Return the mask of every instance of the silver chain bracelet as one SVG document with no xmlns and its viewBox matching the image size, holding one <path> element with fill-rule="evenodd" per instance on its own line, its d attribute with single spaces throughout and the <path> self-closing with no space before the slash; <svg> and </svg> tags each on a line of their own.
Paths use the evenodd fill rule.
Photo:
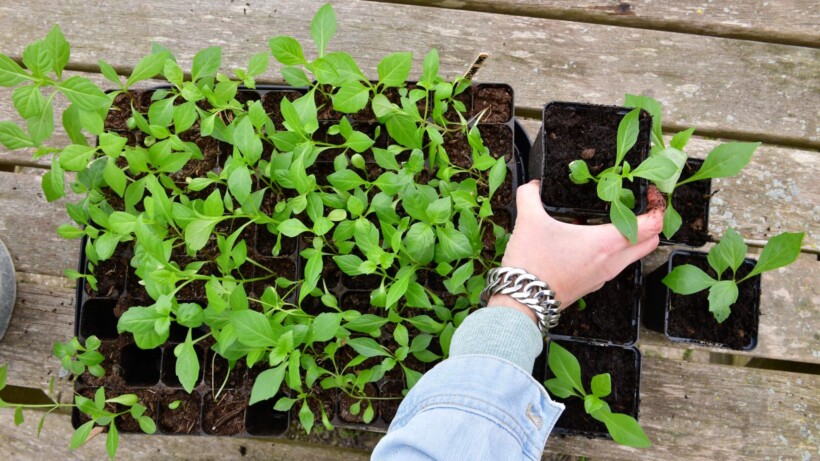
<svg viewBox="0 0 820 461">
<path fill-rule="evenodd" d="M 521 269 L 509 267 L 492 268 L 487 274 L 487 284 L 480 296 L 481 306 L 486 306 L 490 298 L 497 293 L 510 296 L 519 302 L 528 306 L 539 320 L 538 325 L 540 331 L 545 336 L 550 328 L 557 326 L 560 316 L 560 301 L 555 299 L 555 292 L 551 290 L 548 284 L 540 280 L 535 276 Z"/>
</svg>

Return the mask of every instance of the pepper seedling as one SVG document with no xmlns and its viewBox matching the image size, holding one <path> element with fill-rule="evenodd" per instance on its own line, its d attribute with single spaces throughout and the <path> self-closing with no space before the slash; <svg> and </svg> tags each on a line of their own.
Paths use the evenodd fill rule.
<svg viewBox="0 0 820 461">
<path fill-rule="evenodd" d="M 570 178 L 574 184 L 585 184 L 591 181 L 597 183 L 597 194 L 600 199 L 610 203 L 610 220 L 622 234 L 633 244 L 637 242 L 637 218 L 632 210 L 635 204 L 635 198 L 632 190 L 623 187 L 624 178 L 632 182 L 636 176 L 657 183 L 667 181 L 674 175 L 678 168 L 670 153 L 663 151 L 649 157 L 634 169 L 623 159 L 637 141 L 639 133 L 639 120 L 641 109 L 637 108 L 626 114 L 619 123 L 616 141 L 616 159 L 614 165 L 593 176 L 584 160 L 579 159 L 570 163 Z"/>
<path fill-rule="evenodd" d="M 611 375 L 607 373 L 599 374 L 592 377 L 590 384 L 591 393 L 587 393 L 582 381 L 580 364 L 573 354 L 555 342 L 551 342 L 549 346 L 548 364 L 555 377 L 546 381 L 544 385 L 550 393 L 559 398 L 577 397 L 583 399 L 585 411 L 593 418 L 605 424 L 607 430 L 615 442 L 624 445 L 639 448 L 645 448 L 651 446 L 650 441 L 637 421 L 629 415 L 611 412 L 610 405 L 602 399 L 611 394 Z"/>
<path fill-rule="evenodd" d="M 699 268 L 689 264 L 676 267 L 661 281 L 676 294 L 687 295 L 696 293 L 709 288 L 708 302 L 710 311 L 718 323 L 722 323 L 731 313 L 730 307 L 737 301 L 739 293 L 738 284 L 764 272 L 786 266 L 794 262 L 799 254 L 804 233 L 782 233 L 769 240 L 762 251 L 760 257 L 751 272 L 737 281 L 737 272 L 744 261 L 747 250 L 747 246 L 740 235 L 730 227 L 719 243 L 710 249 L 707 256 L 708 263 L 717 275 L 717 280 Z M 724 279 L 724 274 L 731 267 L 731 277 Z"/>
<path fill-rule="evenodd" d="M 668 195 L 667 205 L 664 212 L 663 233 L 667 239 L 671 239 L 683 223 L 680 215 L 674 208 L 672 199 L 675 189 L 685 184 L 701 180 L 732 177 L 738 174 L 749 162 L 753 154 L 761 143 L 737 142 L 724 143 L 717 146 L 709 153 L 700 168 L 691 176 L 684 180 L 679 180 L 688 156 L 684 150 L 696 128 L 689 128 L 674 134 L 667 147 L 663 138 L 662 127 L 662 106 L 660 102 L 650 97 L 626 94 L 624 105 L 645 110 L 651 115 L 653 120 L 651 136 L 652 146 L 650 152 L 650 159 L 656 155 L 661 155 L 673 161 L 677 169 L 669 178 L 653 181 L 660 191 Z"/>
</svg>

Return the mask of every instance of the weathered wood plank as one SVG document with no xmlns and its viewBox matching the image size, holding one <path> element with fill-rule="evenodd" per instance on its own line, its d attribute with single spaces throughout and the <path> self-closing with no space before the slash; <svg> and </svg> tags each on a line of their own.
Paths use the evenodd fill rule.
<svg viewBox="0 0 820 461">
<path fill-rule="evenodd" d="M 50 203 L 46 201 L 40 183 L 41 177 L 34 175 L 0 172 L 0 235 L 12 256 L 17 271 L 60 276 L 67 268 L 77 268 L 80 244 L 77 240 L 67 241 L 57 235 L 56 230 L 59 225 L 70 222 L 64 206 L 64 199 Z"/>
<path fill-rule="evenodd" d="M 236 459 L 290 461 L 364 461 L 370 458 L 367 452 L 327 446 L 294 444 L 282 439 L 263 439 L 219 437 L 179 436 L 151 436 L 131 434 L 121 434 L 117 460 L 155 460 L 159 459 L 224 461 Z M 47 419 L 40 437 L 35 437 L 39 414 L 29 413 L 27 421 L 21 426 L 16 428 L 11 425 L 13 410 L 3 409 L 0 413 L 0 419 L 8 426 L 0 436 L 0 452 L 5 453 L 4 459 L 19 461 L 59 460 L 69 460 L 107 459 L 105 448 L 105 434 L 92 439 L 84 447 L 72 452 L 67 449 L 73 430 L 70 424 L 70 418 L 64 415 L 54 415 Z"/>
<path fill-rule="evenodd" d="M 639 0 L 628 2 L 608 0 L 587 0 L 575 1 L 570 4 L 557 0 L 371 0 L 379 2 L 397 3 L 523 16 L 668 31 L 674 32 L 816 47 L 820 46 L 820 4 L 811 0 L 784 0 L 765 2 L 742 2 L 727 0 L 720 0 L 703 3 L 655 2 L 649 0 Z"/>
<path fill-rule="evenodd" d="M 795 232 L 802 231 L 806 233 L 803 244 L 804 251 L 820 252 L 820 184 L 816 179 L 820 174 L 820 156 L 817 152 L 779 147 L 763 144 L 755 153 L 749 165 L 736 177 L 713 180 L 712 187 L 715 192 L 710 202 L 709 229 L 714 239 L 719 240 L 728 227 L 733 227 L 747 240 L 767 240 L 771 237 L 785 231 Z M 696 136 L 691 139 L 686 150 L 688 156 L 703 159 L 721 141 L 711 140 Z M 521 123 L 533 141 L 540 127 L 540 120 L 522 119 Z"/>
<path fill-rule="evenodd" d="M 553 436 L 548 442 L 546 451 L 609 460 L 649 460 L 656 461 L 702 459 L 811 459 L 818 449 L 815 433 L 819 426 L 820 402 L 815 396 L 820 384 L 819 376 L 744 368 L 682 362 L 645 356 L 643 363 L 640 421 L 653 443 L 653 448 L 638 450 L 619 446 L 608 440 Z M 191 443 L 197 446 L 196 459 L 234 459 L 240 457 L 240 447 L 245 447 L 245 456 L 251 459 L 364 459 L 365 453 L 282 442 L 249 439 L 169 436 L 126 436 L 121 439 L 120 450 L 121 459 L 191 458 Z M 56 416 L 47 421 L 43 436 L 37 440 L 34 435 L 36 420 L 30 416 L 24 427 L 4 431 L 0 440 L 0 451 L 12 454 L 11 459 L 43 459 L 43 454 L 51 455 L 45 459 L 85 459 L 103 454 L 103 438 L 92 440 L 89 445 L 75 453 L 68 452 L 66 446 L 71 432 L 67 416 Z M 351 432 L 348 439 L 350 446 L 370 450 L 379 438 L 373 434 L 364 434 L 360 437 Z M 11 421 L 12 411 L 1 410 L 0 419 Z"/>
<path fill-rule="evenodd" d="M 621 101 L 625 92 L 651 94 L 669 107 L 668 121 L 673 125 L 696 125 L 703 133 L 727 135 L 742 139 L 760 138 L 795 145 L 817 145 L 820 141 L 817 109 L 820 105 L 817 74 L 820 69 L 820 50 L 780 45 L 504 15 L 452 10 L 442 15 L 442 9 L 348 1 L 336 5 L 340 28 L 331 48 L 351 51 L 358 56 L 365 72 L 372 77 L 380 57 L 397 50 L 413 50 L 417 64 L 431 46 L 440 49 L 443 72 L 452 76 L 462 72 L 478 51 L 487 51 L 493 56 L 478 75 L 482 81 L 506 81 L 516 90 L 518 107 L 533 113 L 549 100 L 580 100 L 611 104 Z M 97 60 L 103 58 L 120 68 L 132 67 L 155 39 L 177 51 L 181 63 L 187 67 L 196 48 L 208 45 L 223 45 L 225 69 L 244 64 L 252 53 L 265 50 L 268 37 L 285 32 L 308 43 L 308 23 L 321 1 L 299 2 L 270 1 L 248 4 L 241 2 L 224 5 L 200 0 L 186 5 L 160 2 L 99 3 L 88 0 L 53 3 L 39 0 L 20 5 L 0 5 L 0 37 L 4 44 L 4 52 L 19 57 L 25 44 L 42 37 L 53 23 L 59 22 L 74 47 L 72 55 L 75 68 L 96 71 Z M 270 80 L 280 80 L 273 70 L 265 75 Z"/>
<path fill-rule="evenodd" d="M 758 344 L 756 348 L 748 352 L 696 346 L 670 342 L 661 334 L 642 328 L 639 343 L 656 346 L 709 350 L 716 352 L 783 360 L 820 364 L 820 286 L 817 282 L 820 278 L 820 263 L 814 254 L 802 254 L 793 265 L 762 274 Z M 666 262 L 672 247 L 662 247 L 644 259 L 644 279 L 652 271 Z M 759 250 L 749 256 L 755 258 L 759 257 Z M 650 308 L 645 305 L 642 309 Z"/>
<path fill-rule="evenodd" d="M 65 341 L 73 336 L 75 315 L 74 302 L 74 290 L 60 287 L 46 287 L 30 283 L 18 282 L 17 300 L 8 329 L 0 344 L 0 364 L 9 364 L 8 381 L 10 385 L 47 389 L 51 376 L 57 378 L 60 370 L 60 363 L 52 354 L 52 344 L 56 341 Z"/>
</svg>

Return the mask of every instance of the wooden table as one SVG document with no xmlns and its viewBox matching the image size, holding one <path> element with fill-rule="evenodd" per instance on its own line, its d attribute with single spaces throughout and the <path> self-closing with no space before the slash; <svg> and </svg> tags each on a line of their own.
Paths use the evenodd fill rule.
<svg viewBox="0 0 820 461">
<path fill-rule="evenodd" d="M 644 354 L 640 420 L 655 446 L 639 451 L 602 440 L 552 437 L 544 458 L 649 460 L 820 459 L 820 275 L 818 259 L 820 231 L 820 57 L 820 3 L 810 0 L 676 2 L 580 0 L 571 3 L 554 0 L 405 0 L 399 4 L 350 0 L 334 2 L 340 27 L 331 47 L 352 52 L 371 77 L 381 56 L 394 51 L 412 50 L 418 63 L 429 48 L 437 47 L 445 75 L 459 75 L 480 50 L 491 54 L 476 80 L 506 82 L 515 88 L 517 114 L 531 135 L 537 132 L 541 107 L 551 99 L 619 104 L 626 92 L 648 94 L 665 103 L 664 128 L 671 133 L 688 126 L 698 127 L 690 155 L 704 157 L 718 139 L 764 141 L 748 168 L 738 178 L 716 181 L 710 221 L 715 237 L 732 225 L 756 247 L 781 231 L 805 230 L 804 252 L 793 266 L 764 275 L 759 345 L 753 352 L 728 355 L 724 351 L 674 346 L 657 334 L 642 330 L 640 344 Z M 23 46 L 43 36 L 57 22 L 72 45 L 70 69 L 101 82 L 96 61 L 104 59 L 125 75 L 155 40 L 173 49 L 184 69 L 197 49 L 214 45 L 223 46 L 223 70 L 244 65 L 253 53 L 266 50 L 268 37 L 286 33 L 308 42 L 308 24 L 320 1 L 192 0 L 188 2 L 77 0 L 0 3 L 0 51 L 20 61 Z M 55 228 L 68 220 L 62 203 L 45 203 L 39 182 L 48 165 L 47 159 L 32 161 L 28 152 L 0 152 L 0 237 L 12 252 L 18 274 L 18 300 L 10 328 L 0 345 L 0 363 L 9 363 L 9 384 L 27 388 L 44 388 L 60 366 L 50 355 L 51 343 L 72 336 L 74 313 L 73 289 L 62 270 L 76 267 L 79 244 L 56 237 Z M 201 437 L 123 436 L 119 455 L 121 459 L 365 459 L 378 435 L 346 433 L 327 436 L 326 442 L 354 450 L 300 441 Z M 104 439 L 98 438 L 76 453 L 66 451 L 71 429 L 67 415 L 52 415 L 39 439 L 35 437 L 36 417 L 15 430 L 10 411 L 1 411 L 0 459 L 102 459 Z M 0 89 L 0 120 L 16 120 L 8 89 Z M 645 261 L 649 269 L 661 263 L 667 250 L 660 250 Z M 278 82 L 278 70 L 270 69 L 265 81 Z M 62 384 L 63 399 L 70 397 L 70 388 Z"/>
</svg>

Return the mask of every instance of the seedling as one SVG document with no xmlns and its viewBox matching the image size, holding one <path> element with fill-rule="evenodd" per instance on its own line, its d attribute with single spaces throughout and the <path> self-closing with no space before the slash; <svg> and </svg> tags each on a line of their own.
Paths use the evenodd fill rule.
<svg viewBox="0 0 820 461">
<path fill-rule="evenodd" d="M 639 120 L 641 109 L 634 109 L 625 115 L 619 124 L 616 141 L 616 159 L 614 165 L 593 176 L 584 160 L 580 159 L 570 163 L 570 179 L 577 184 L 585 184 L 591 181 L 597 183 L 597 194 L 600 199 L 610 203 L 610 220 L 622 234 L 633 244 L 637 242 L 637 218 L 632 210 L 635 205 L 635 198 L 631 189 L 623 187 L 623 180 L 633 181 L 637 176 L 655 182 L 667 181 L 675 172 L 677 167 L 669 153 L 663 152 L 650 156 L 634 169 L 624 159 L 629 150 L 636 144 L 639 133 Z"/>
<path fill-rule="evenodd" d="M 667 206 L 664 213 L 663 230 L 664 236 L 669 240 L 676 233 L 682 224 L 682 219 L 679 213 L 674 209 L 672 199 L 675 189 L 681 185 L 705 179 L 726 178 L 737 175 L 749 162 L 754 152 L 761 143 L 732 142 L 718 145 L 709 153 L 698 171 L 685 180 L 678 181 L 682 172 L 687 159 L 684 150 L 696 128 L 686 129 L 674 135 L 667 146 L 664 140 L 662 130 L 662 107 L 661 103 L 649 97 L 626 94 L 624 106 L 639 108 L 647 111 L 652 117 L 653 122 L 651 135 L 652 145 L 650 156 L 661 155 L 671 160 L 675 165 L 676 171 L 666 179 L 656 179 L 652 181 L 661 192 L 668 194 Z"/>
<path fill-rule="evenodd" d="M 608 403 L 602 400 L 611 394 L 611 375 L 607 373 L 595 375 L 590 382 L 591 393 L 587 393 L 582 381 L 580 364 L 573 354 L 555 342 L 551 342 L 549 346 L 548 365 L 555 377 L 546 381 L 544 384 L 548 391 L 556 397 L 565 399 L 572 397 L 583 399 L 585 411 L 593 418 L 605 424 L 607 430 L 616 443 L 638 448 L 645 448 L 652 445 L 637 421 L 629 415 L 612 412 Z"/>
<path fill-rule="evenodd" d="M 739 294 L 738 285 L 764 272 L 786 266 L 794 262 L 799 255 L 804 233 L 782 233 L 770 239 L 764 247 L 758 260 L 749 274 L 738 280 L 737 271 L 743 263 L 748 249 L 741 236 L 729 227 L 720 242 L 709 250 L 707 258 L 709 265 L 717 275 L 717 280 L 696 266 L 687 264 L 676 267 L 661 281 L 676 294 L 687 295 L 696 293 L 705 289 L 709 290 L 708 302 L 710 311 L 718 323 L 725 321 L 731 313 L 731 307 L 736 301 Z M 731 275 L 727 276 L 726 272 L 731 268 Z"/>
</svg>

